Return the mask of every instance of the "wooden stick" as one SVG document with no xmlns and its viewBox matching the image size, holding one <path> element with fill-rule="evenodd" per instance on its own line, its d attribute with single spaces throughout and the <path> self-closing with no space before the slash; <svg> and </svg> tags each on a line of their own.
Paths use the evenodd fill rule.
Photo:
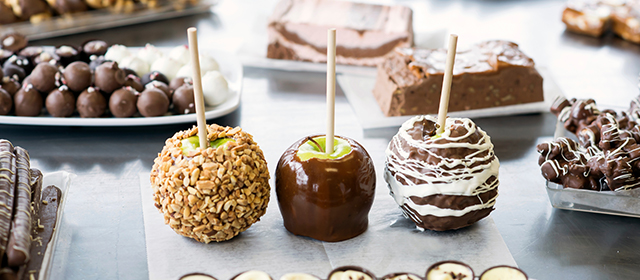
<svg viewBox="0 0 640 280">
<path fill-rule="evenodd" d="M 326 145 L 325 154 L 332 154 L 334 150 L 334 134 L 335 112 L 335 92 L 336 76 L 335 72 L 336 54 L 336 28 L 332 28 L 328 30 L 327 35 L 328 42 L 327 43 L 327 89 L 326 87 L 327 95 L 327 122 Z"/>
<path fill-rule="evenodd" d="M 205 113 L 203 93 L 201 77 L 201 73 L 199 59 L 199 55 L 197 39 L 197 30 L 194 26 L 187 29 L 188 33 L 189 50 L 191 55 L 192 71 L 194 91 L 194 97 L 196 110 L 198 133 L 200 145 L 201 148 L 205 149 L 209 147 L 209 142 L 207 138 L 207 126 L 205 117 Z"/>
<path fill-rule="evenodd" d="M 450 34 L 446 63 L 440 100 L 438 114 L 438 126 L 437 134 L 440 134 L 444 132 L 446 121 L 448 109 L 449 99 L 452 81 L 453 72 L 453 68 L 455 60 L 457 42 L 458 36 L 454 34 Z"/>
</svg>

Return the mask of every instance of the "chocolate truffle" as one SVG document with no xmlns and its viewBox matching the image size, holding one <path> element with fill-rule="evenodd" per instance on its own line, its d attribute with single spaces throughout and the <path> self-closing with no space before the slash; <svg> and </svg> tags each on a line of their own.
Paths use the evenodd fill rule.
<svg viewBox="0 0 640 280">
<path fill-rule="evenodd" d="M 521 270 L 517 268 L 509 266 L 504 265 L 492 267 L 483 272 L 478 280 L 527 280 L 528 276 Z"/>
<path fill-rule="evenodd" d="M 264 215 L 270 199 L 269 173 L 264 154 L 251 135 L 245 132 L 239 127 L 232 128 L 210 124 L 207 135 L 210 145 L 207 149 L 199 147 L 196 127 L 185 131 L 178 132 L 165 141 L 165 145 L 154 161 L 150 177 L 154 200 L 154 204 L 164 216 L 164 221 L 177 233 L 204 243 L 228 240 L 246 230 Z M 221 201 L 214 207 L 198 208 L 188 216 L 183 214 L 195 205 L 207 204 L 214 201 Z M 185 206 L 179 209 L 175 207 L 173 201 L 180 201 L 186 197 Z M 190 194 L 189 190 L 198 192 L 198 196 Z M 204 215 L 207 219 L 198 219 L 199 215 Z M 185 172 L 191 176 L 181 176 Z"/>
<path fill-rule="evenodd" d="M 100 91 L 93 87 L 90 87 L 85 90 L 78 96 L 76 104 L 78 112 L 82 118 L 92 118 L 101 117 L 104 113 L 106 109 L 107 105 L 105 97 L 100 93 Z"/>
<path fill-rule="evenodd" d="M 415 222 L 419 228 L 441 231 L 457 229 L 468 226 L 487 216 L 494 208 L 497 196 L 499 162 L 494 153 L 490 137 L 469 119 L 463 118 L 447 118 L 444 131 L 441 135 L 436 135 L 436 119 L 431 116 L 415 116 L 404 123 L 391 141 L 386 151 L 386 167 L 384 176 L 393 197 L 405 216 Z"/>
<path fill-rule="evenodd" d="M 126 46 L 117 44 L 115 44 L 108 48 L 107 52 L 105 54 L 104 53 L 105 59 L 113 61 L 120 63 L 123 59 L 133 54 L 128 50 Z"/>
<path fill-rule="evenodd" d="M 137 91 L 130 87 L 124 87 L 115 91 L 114 91 L 109 100 L 109 108 L 111 112 L 115 117 L 122 118 L 130 117 L 134 115 L 137 111 L 137 98 L 138 100 Z"/>
<path fill-rule="evenodd" d="M 20 68 L 24 70 L 25 74 L 25 75 L 29 73 L 33 70 L 33 65 L 27 57 L 17 55 L 13 55 L 7 59 L 3 65 L 3 68 L 7 68 L 9 66 L 15 66 Z M 6 71 L 5 74 L 6 76 Z"/>
<path fill-rule="evenodd" d="M 148 83 L 145 86 L 146 89 L 151 88 L 155 88 L 159 89 L 164 92 L 167 96 L 170 101 L 172 97 L 172 92 L 166 83 L 165 83 L 158 81 L 152 81 Z"/>
<path fill-rule="evenodd" d="M 372 272 L 361 267 L 355 266 L 343 266 L 335 269 L 329 273 L 328 280 L 350 280 L 354 279 L 363 280 L 375 280 L 377 279 Z"/>
<path fill-rule="evenodd" d="M 43 93 L 48 93 L 56 88 L 56 73 L 58 73 L 58 69 L 54 66 L 50 64 L 46 63 L 39 63 L 35 68 L 30 75 L 30 82 L 33 84 L 34 88 Z"/>
<path fill-rule="evenodd" d="M 78 50 L 74 47 L 66 45 L 63 45 L 56 48 L 55 53 L 57 55 L 60 57 L 60 64 L 65 67 L 71 63 L 80 59 L 80 56 Z"/>
<path fill-rule="evenodd" d="M 280 280 L 320 280 L 320 278 L 316 276 L 310 274 L 304 273 L 288 273 L 281 276 Z"/>
<path fill-rule="evenodd" d="M 137 107 L 140 114 L 146 117 L 152 117 L 161 116 L 167 113 L 170 104 L 169 100 L 167 96 L 164 92 L 159 89 L 155 88 L 146 88 L 140 95 L 137 102 Z"/>
<path fill-rule="evenodd" d="M 117 62 L 106 62 L 96 68 L 94 76 L 95 80 L 94 84 L 101 90 L 108 94 L 123 86 L 125 82 L 125 76 L 124 71 L 119 68 Z"/>
<path fill-rule="evenodd" d="M 33 59 L 33 63 L 36 65 L 43 62 L 58 66 L 60 58 L 54 53 L 48 51 L 44 51 L 37 56 Z"/>
<path fill-rule="evenodd" d="M 473 270 L 467 265 L 461 262 L 455 261 L 443 261 L 435 264 L 428 268 L 426 273 L 425 280 L 432 280 L 451 279 L 453 280 L 474 279 L 475 276 Z"/>
<path fill-rule="evenodd" d="M 108 44 L 104 41 L 100 40 L 90 40 L 83 44 L 81 50 L 85 61 L 88 62 L 90 61 L 90 57 L 94 55 L 97 57 L 102 56 L 106 53 L 108 48 Z"/>
<path fill-rule="evenodd" d="M 386 275 L 379 279 L 384 280 L 422 280 L 422 278 L 414 274 L 410 273 L 392 273 Z M 469 279 L 467 280 L 471 280 L 473 279 Z"/>
<path fill-rule="evenodd" d="M 26 76 L 26 72 L 21 68 L 12 64 L 8 65 L 3 68 L 3 72 L 5 77 L 8 77 L 16 81 L 21 82 Z"/>
<path fill-rule="evenodd" d="M 285 228 L 295 235 L 307 236 L 318 240 L 333 242 L 345 240 L 360 235 L 368 228 L 368 215 L 374 200 L 376 179 L 373 161 L 362 145 L 347 137 L 335 136 L 334 141 L 334 152 L 327 156 L 324 150 L 326 140 L 325 136 L 317 135 L 300 139 L 289 147 L 282 155 L 277 165 L 276 173 L 276 193 Z"/>
<path fill-rule="evenodd" d="M 62 86 L 58 88 L 53 90 L 47 97 L 45 101 L 45 105 L 47 110 L 51 116 L 56 117 L 68 117 L 72 115 L 76 107 L 76 100 L 74 95 L 67 86 Z"/>
<path fill-rule="evenodd" d="M 136 73 L 137 72 L 131 69 L 126 67 L 122 67 L 122 65 L 119 65 L 124 72 L 125 72 L 125 76 L 134 75 L 134 76 L 138 77 L 140 76 Z"/>
<path fill-rule="evenodd" d="M 265 272 L 257 270 L 251 270 L 249 271 L 243 272 L 231 278 L 231 280 L 273 280 L 270 275 Z"/>
<path fill-rule="evenodd" d="M 43 108 L 43 100 L 41 94 L 30 84 L 24 84 L 21 88 L 14 96 L 14 104 L 15 112 L 16 116 L 38 116 Z"/>
<path fill-rule="evenodd" d="M 179 280 L 218 280 L 212 276 L 206 274 L 200 273 L 189 273 L 191 274 L 187 274 L 180 277 Z"/>
<path fill-rule="evenodd" d="M 154 80 L 162 82 L 166 84 L 169 84 L 169 80 L 165 75 L 160 72 L 156 71 L 152 71 L 146 74 L 141 77 L 142 83 L 144 85 Z"/>
<path fill-rule="evenodd" d="M 178 77 L 171 80 L 171 82 L 169 84 L 169 88 L 173 91 L 174 91 L 180 87 L 185 84 L 193 85 L 192 78 Z"/>
<path fill-rule="evenodd" d="M 28 41 L 26 37 L 24 35 L 17 33 L 11 33 L 4 35 L 0 40 L 0 41 L 2 49 L 10 51 L 15 53 L 26 47 L 28 45 Z"/>
<path fill-rule="evenodd" d="M 174 93 L 172 99 L 174 105 L 173 109 L 176 114 L 184 114 L 195 113 L 194 89 L 192 85 L 185 84 L 177 89 Z"/>
<path fill-rule="evenodd" d="M 18 51 L 18 55 L 23 56 L 30 60 L 33 65 L 37 65 L 37 63 L 35 63 L 35 58 L 41 54 L 44 50 L 42 47 L 38 46 L 28 46 L 19 52 Z"/>
<path fill-rule="evenodd" d="M 18 82 L 14 79 L 7 76 L 7 77 L 2 78 L 1 82 L 0 83 L 0 88 L 4 89 L 5 90 L 12 96 L 14 96 L 16 92 L 20 89 L 21 86 L 19 82 Z"/>
<path fill-rule="evenodd" d="M 81 61 L 77 61 L 70 64 L 64 69 L 63 74 L 63 83 L 68 86 L 70 91 L 77 92 L 81 92 L 87 88 L 91 85 L 93 76 L 90 68 L 88 64 Z"/>
<path fill-rule="evenodd" d="M 227 81 L 221 73 L 217 71 L 211 71 L 202 76 L 202 81 L 203 93 L 205 104 L 210 106 L 214 106 L 218 105 L 222 103 L 228 98 L 229 94 L 229 89 Z"/>
<path fill-rule="evenodd" d="M 12 97 L 8 92 L 1 88 L 0 89 L 0 115 L 8 115 L 11 110 L 13 106 L 13 102 Z"/>
<path fill-rule="evenodd" d="M 145 87 L 142 85 L 141 80 L 140 78 L 136 76 L 131 74 L 132 75 L 127 75 L 124 86 L 128 86 L 131 87 L 137 91 L 140 92 L 144 91 Z"/>
<path fill-rule="evenodd" d="M 152 71 L 157 71 L 164 74 L 168 80 L 165 82 L 168 84 L 170 80 L 176 77 L 176 73 L 185 62 L 180 62 L 168 57 L 161 57 L 152 63 L 150 69 Z"/>
</svg>

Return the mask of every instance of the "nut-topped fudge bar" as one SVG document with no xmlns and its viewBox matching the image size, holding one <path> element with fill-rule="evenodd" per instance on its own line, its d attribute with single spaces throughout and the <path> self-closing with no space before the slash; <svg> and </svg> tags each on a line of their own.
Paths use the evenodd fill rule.
<svg viewBox="0 0 640 280">
<path fill-rule="evenodd" d="M 357 3 L 341 1 L 307 0 L 283 0 L 279 2 L 269 20 L 268 29 L 269 42 L 267 54 L 267 58 L 309 61 L 326 63 L 326 29 L 333 27 L 337 28 L 336 47 L 336 63 L 343 64 L 374 66 L 383 61 L 385 55 L 391 52 L 397 47 L 410 47 L 413 42 L 412 9 L 402 6 L 391 6 Z"/>
<path fill-rule="evenodd" d="M 456 55 L 450 96 L 449 111 L 460 111 L 543 101 L 542 77 L 535 68 L 534 61 L 520 50 L 517 44 L 505 41 L 494 40 L 479 43 L 466 50 L 459 50 Z M 379 65 L 373 93 L 381 109 L 386 116 L 429 114 L 437 114 L 445 67 L 446 49 L 426 49 L 398 48 L 395 52 L 386 57 L 385 61 Z"/>
</svg>

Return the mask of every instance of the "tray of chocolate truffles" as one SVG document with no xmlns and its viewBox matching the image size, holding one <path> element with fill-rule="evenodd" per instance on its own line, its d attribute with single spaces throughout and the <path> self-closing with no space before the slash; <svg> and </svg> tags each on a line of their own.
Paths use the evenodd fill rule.
<svg viewBox="0 0 640 280">
<path fill-rule="evenodd" d="M 62 223 L 62 216 L 72 175 L 65 172 L 55 172 L 44 175 L 30 165 L 29 153 L 24 149 L 13 145 L 8 140 L 0 139 L 0 201 L 4 206 L 0 212 L 0 253 L 3 257 L 3 261 L 0 265 L 0 279 L 48 279 L 59 233 Z"/>
<path fill-rule="evenodd" d="M 0 30 L 22 33 L 31 39 L 41 39 L 103 29 L 183 16 L 209 12 L 211 7 L 216 4 L 219 0 L 45 0 L 18 0 L 14 1 L 0 1 Z"/>
<path fill-rule="evenodd" d="M 449 260 L 435 263 L 428 268 L 424 276 L 404 272 L 390 273 L 381 277 L 377 277 L 374 273 L 364 268 L 357 266 L 343 266 L 333 269 L 326 277 L 327 280 L 414 280 L 472 280 L 476 279 L 481 280 L 526 280 L 530 278 L 521 270 L 515 267 L 503 265 L 489 268 L 477 276 L 469 265 L 458 261 Z M 263 271 L 255 270 L 250 270 L 238 274 L 229 280 L 274 280 L 269 274 Z M 286 273 L 279 280 L 321 280 L 322 278 L 311 274 L 303 273 Z M 222 280 L 205 273 L 191 273 L 178 278 L 181 280 Z"/>
<path fill-rule="evenodd" d="M 55 47 L 49 46 L 28 46 L 25 36 L 13 33 L 4 36 L 1 40 L 3 47 L 0 54 L 2 66 L 0 89 L 0 123 L 22 125 L 73 126 L 132 126 L 195 122 L 196 118 L 191 76 L 192 66 L 187 46 L 163 48 L 148 44 L 143 47 L 128 47 L 116 44 L 110 46 L 102 40 L 91 40 L 79 46 L 65 45 Z M 239 107 L 243 73 L 242 66 L 235 56 L 226 53 L 202 50 L 199 56 L 205 100 L 205 117 L 209 119 L 225 115 Z"/>
<path fill-rule="evenodd" d="M 594 100 L 590 99 L 583 100 L 558 98 L 550 109 L 559 118 L 554 141 L 538 144 L 537 149 L 540 154 L 539 163 L 543 177 L 547 180 L 547 190 L 551 204 L 556 208 L 634 217 L 640 217 L 640 157 L 640 128 L 637 123 L 640 116 L 640 96 L 632 100 L 629 108 L 618 112 L 610 109 L 599 110 Z"/>
</svg>

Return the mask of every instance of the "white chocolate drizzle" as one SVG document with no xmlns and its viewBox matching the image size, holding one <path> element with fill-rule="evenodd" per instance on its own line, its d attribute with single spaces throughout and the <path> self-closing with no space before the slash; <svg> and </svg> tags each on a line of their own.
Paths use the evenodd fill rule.
<svg viewBox="0 0 640 280">
<path fill-rule="evenodd" d="M 447 118 L 445 126 L 445 132 L 433 140 L 414 140 L 407 131 L 413 128 L 415 123 L 425 120 L 436 122 L 436 118 L 429 116 L 416 116 L 404 123 L 397 134 L 391 141 L 386 151 L 387 161 L 384 175 L 393 196 L 399 206 L 405 205 L 423 216 L 432 215 L 439 217 L 452 216 L 458 217 L 473 211 L 491 207 L 495 205 L 497 195 L 486 201 L 482 201 L 480 194 L 496 189 L 498 185 L 499 162 L 493 151 L 493 146 L 488 135 L 474 124 L 470 119 L 460 118 Z M 437 194 L 464 196 L 477 196 L 482 203 L 469 206 L 460 210 L 439 207 L 432 205 L 419 205 L 413 202 L 409 197 L 425 197 Z M 463 159 L 447 158 L 439 155 L 436 151 L 451 148 L 463 148 L 470 151 Z M 420 159 L 413 158 L 411 154 L 416 152 L 423 153 L 439 159 L 438 163 L 432 164 Z M 451 132 L 453 124 L 463 125 L 467 133 L 458 137 L 451 137 Z M 474 143 L 463 142 L 477 132 L 482 136 Z M 412 149 L 402 150 L 403 145 L 408 145 Z M 414 215 L 408 211 L 402 211 L 406 214 Z M 489 180 L 493 175 L 496 180 Z M 413 182 L 424 182 L 419 184 Z"/>
</svg>

